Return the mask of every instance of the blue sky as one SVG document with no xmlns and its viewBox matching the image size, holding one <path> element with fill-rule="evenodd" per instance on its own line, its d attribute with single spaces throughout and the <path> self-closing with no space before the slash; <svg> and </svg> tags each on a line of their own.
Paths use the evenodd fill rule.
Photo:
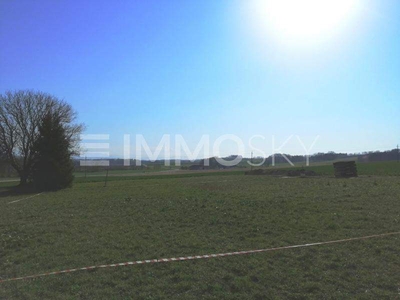
<svg viewBox="0 0 400 300">
<path fill-rule="evenodd" d="M 297 46 L 271 36 L 256 31 L 244 1 L 85 1 L 1 0 L 0 8 L 0 91 L 24 89 L 34 89 L 50 93 L 69 102 L 78 112 L 80 121 L 86 124 L 88 134 L 110 134 L 111 156 L 122 156 L 123 134 L 131 134 L 133 147 L 136 134 L 143 134 L 151 148 L 155 147 L 164 134 L 181 134 L 193 150 L 203 134 L 210 134 L 211 142 L 222 134 L 235 134 L 247 144 L 252 135 L 263 135 L 265 139 L 254 139 L 256 145 L 270 155 L 272 135 L 279 147 L 290 135 L 298 135 L 307 147 L 319 136 L 312 151 L 354 152 L 392 149 L 399 143 L 400 113 L 400 1 L 363 1 L 362 9 L 340 31 Z M 285 146 L 283 152 L 300 155 L 303 150 L 297 139 L 293 138 Z M 220 156 L 238 152 L 234 144 L 227 142 L 221 148 Z M 244 154 L 249 155 L 250 150 L 247 146 Z"/>
</svg>

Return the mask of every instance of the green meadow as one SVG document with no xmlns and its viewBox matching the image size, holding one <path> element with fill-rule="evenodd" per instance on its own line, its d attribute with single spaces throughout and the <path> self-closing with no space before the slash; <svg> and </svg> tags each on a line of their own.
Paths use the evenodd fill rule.
<svg viewBox="0 0 400 300">
<path fill-rule="evenodd" d="M 360 177 L 350 179 L 335 179 L 327 166 L 312 167 L 323 175 L 310 178 L 287 178 L 267 176 L 246 176 L 241 171 L 157 176 L 110 176 L 106 188 L 102 177 L 78 178 L 72 188 L 54 192 L 48 192 L 32 198 L 10 203 L 31 195 L 11 195 L 3 193 L 11 183 L 3 183 L 1 189 L 0 208 L 0 279 L 4 279 L 72 268 L 149 259 L 176 257 L 259 249 L 334 240 L 400 231 L 400 177 L 387 175 L 399 175 L 397 163 L 358 164 Z M 0 283 L 0 299 L 202 299 L 342 299 L 349 298 L 372 299 L 394 299 L 400 296 L 400 234 L 386 237 L 247 255 L 187 261 L 129 266 L 72 273 L 11 282 Z"/>
</svg>

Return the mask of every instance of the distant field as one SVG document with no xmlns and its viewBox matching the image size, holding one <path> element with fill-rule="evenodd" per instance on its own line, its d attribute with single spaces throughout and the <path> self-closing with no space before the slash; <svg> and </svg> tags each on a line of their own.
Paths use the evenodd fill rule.
<svg viewBox="0 0 400 300">
<path fill-rule="evenodd" d="M 45 194 L 15 203 L 10 202 L 27 196 L 0 197 L 0 278 L 7 278 L 84 266 L 149 259 L 256 249 L 340 239 L 396 231 L 400 231 L 400 179 L 395 176 L 376 176 L 376 171 L 396 176 L 396 164 L 390 163 L 380 171 L 383 166 L 358 164 L 360 173 L 375 176 L 350 179 L 336 179 L 328 176 L 313 178 L 284 178 L 265 176 L 244 176 L 242 172 L 205 175 L 129 177 L 113 177 L 106 188 L 94 178 L 79 179 L 73 188 Z M 124 298 L 143 299 L 204 299 L 327 298 L 358 298 L 373 299 L 398 297 L 400 285 L 400 235 L 383 238 L 249 255 L 162 264 L 131 266 L 74 273 L 23 281 L 0 283 L 0 299 L 74 299 L 79 298 L 102 299 Z M 329 166 L 322 167 L 329 174 Z"/>
<path fill-rule="evenodd" d="M 370 176 L 374 175 L 379 176 L 400 176 L 400 164 L 395 161 L 387 161 L 385 162 L 375 162 L 361 163 L 357 163 L 357 168 L 359 176 L 360 175 Z M 303 168 L 307 169 L 312 170 L 316 172 L 320 175 L 326 175 L 333 176 L 334 172 L 333 163 L 322 163 L 321 164 L 311 165 Z M 284 165 L 279 165 L 278 168 L 297 169 L 303 166 L 298 166 L 292 167 L 288 164 Z"/>
<path fill-rule="evenodd" d="M 228 175 L 242 175 L 248 169 L 236 168 L 237 169 L 217 170 L 208 170 L 190 171 L 176 170 L 154 172 L 150 172 L 123 170 L 114 170 L 109 172 L 109 181 L 120 180 L 126 180 L 130 178 L 133 180 L 146 179 L 157 179 L 196 177 Z M 361 176 L 400 176 L 400 163 L 392 161 L 390 162 L 381 162 L 357 163 L 358 174 Z M 302 165 L 293 167 L 288 164 L 281 164 L 275 167 L 269 167 L 264 169 L 271 169 L 276 168 L 289 170 L 303 168 L 315 171 L 318 175 L 325 176 L 334 176 L 334 171 L 332 163 L 313 164 L 307 167 L 301 166 Z M 76 178 L 77 182 L 83 182 L 104 181 L 106 171 L 92 173 L 85 178 L 83 178 L 82 174 L 78 174 Z"/>
<path fill-rule="evenodd" d="M 165 178 L 165 176 L 171 176 L 176 178 L 180 178 L 190 176 L 201 176 L 234 175 L 243 174 L 245 171 L 250 170 L 250 165 L 246 168 L 237 168 L 221 170 L 201 170 L 195 171 L 185 170 L 181 170 L 175 167 L 163 169 L 135 170 L 126 169 L 116 170 L 109 170 L 109 180 L 110 180 L 143 179 Z M 358 174 L 362 176 L 370 176 L 374 175 L 379 176 L 400 176 L 400 164 L 395 161 L 389 161 L 385 162 L 357 163 Z M 302 164 L 296 164 L 294 168 L 288 164 L 278 164 L 274 167 L 271 166 L 263 169 L 272 169 L 276 168 L 289 170 L 303 168 L 315 171 L 318 175 L 327 176 L 333 176 L 334 172 L 332 162 L 311 163 L 311 166 L 306 167 Z M 85 177 L 85 172 L 75 172 L 76 182 L 83 182 L 104 181 L 106 174 L 106 169 L 102 170 L 87 172 Z M 19 179 L 15 177 L 13 178 L 0 178 L 0 187 L 5 185 L 8 186 L 12 181 L 11 185 L 16 185 Z"/>
</svg>

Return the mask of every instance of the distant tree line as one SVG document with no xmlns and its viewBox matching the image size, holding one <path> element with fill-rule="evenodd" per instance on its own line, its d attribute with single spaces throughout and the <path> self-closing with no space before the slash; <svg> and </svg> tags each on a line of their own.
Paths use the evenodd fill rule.
<svg viewBox="0 0 400 300">
<path fill-rule="evenodd" d="M 387 161 L 397 160 L 397 149 L 392 149 L 394 150 L 357 153 L 336 153 L 332 151 L 325 153 L 316 153 L 310 156 L 309 161 L 313 163 L 334 161 L 351 158 L 360 162 Z M 116 159 L 109 159 L 109 169 L 120 169 L 143 170 L 148 168 L 153 169 L 161 168 L 161 166 L 165 166 L 165 160 L 150 161 L 144 160 L 142 161 L 141 166 L 136 166 L 136 161 L 132 159 L 129 167 L 124 167 L 124 160 L 115 158 Z M 216 157 L 205 158 L 192 161 L 188 160 L 181 160 L 180 165 L 181 169 L 191 169 L 195 170 L 214 169 L 220 169 L 229 168 L 218 162 Z M 261 164 L 266 167 L 272 165 L 272 155 L 264 159 L 263 157 L 246 158 L 242 158 L 242 161 L 235 167 L 247 167 L 249 166 L 248 162 L 252 162 L 255 164 Z M 94 171 L 104 170 L 105 167 L 98 166 L 86 167 L 79 166 L 82 158 L 74 160 L 75 170 L 79 171 L 96 172 Z M 306 157 L 302 155 L 296 155 L 284 154 L 292 163 L 306 163 Z M 288 164 L 287 160 L 280 154 L 275 154 L 275 164 Z M 231 161 L 238 157 L 237 154 L 222 158 L 225 160 Z M 175 167 L 175 163 L 173 159 L 170 163 L 171 167 Z M 91 160 L 95 162 L 97 160 Z"/>
<path fill-rule="evenodd" d="M 397 160 L 399 156 L 398 149 L 394 149 L 386 151 L 381 151 L 357 153 L 336 153 L 332 151 L 325 153 L 318 153 L 314 154 L 309 157 L 309 161 L 314 163 L 321 162 L 326 162 L 338 160 L 343 159 L 353 158 L 360 162 L 388 161 L 392 161 Z M 306 157 L 302 155 L 291 155 L 287 154 L 285 155 L 292 163 L 300 163 L 306 161 Z M 287 163 L 287 160 L 280 154 L 275 154 L 275 163 Z M 272 163 L 272 156 L 267 157 L 267 163 L 270 164 Z"/>
<path fill-rule="evenodd" d="M 310 156 L 310 162 L 314 163 L 319 162 L 326 162 L 344 159 L 352 158 L 360 162 L 389 161 L 393 161 L 397 160 L 397 149 L 393 149 L 386 151 L 381 151 L 357 153 L 353 154 L 329 152 L 325 153 L 317 153 Z M 139 170 L 154 169 L 160 168 L 166 164 L 164 160 L 151 161 L 145 160 L 141 161 L 141 166 L 136 166 L 136 161 L 131 159 L 129 167 L 124 166 L 124 159 L 112 158 L 114 159 L 109 159 L 109 165 L 108 169 L 122 170 L 123 169 Z M 205 164 L 206 159 L 202 159 L 193 161 L 187 160 L 180 160 L 180 166 L 183 169 L 189 169 L 190 167 L 194 169 L 218 169 L 227 168 L 216 161 L 216 157 L 210 157 L 208 167 L 206 163 Z M 5 177 L 14 176 L 18 174 L 4 155 L 0 155 L 0 176 Z M 80 164 L 84 158 L 76 158 L 72 159 L 74 171 L 89 172 L 95 172 L 106 169 L 104 166 L 95 166 L 85 167 Z M 250 158 L 244 158 L 238 166 L 239 167 L 248 167 L 248 162 L 252 161 L 255 165 L 261 163 L 264 158 L 260 157 L 255 157 L 251 160 Z M 286 156 L 292 163 L 306 163 L 306 157 L 301 155 L 292 155 L 286 154 Z M 275 154 L 275 164 L 287 164 L 286 159 L 280 154 Z M 265 160 L 262 166 L 272 166 L 272 156 L 268 156 Z M 231 155 L 233 156 L 223 158 L 226 160 L 233 160 L 237 155 Z M 175 168 L 175 163 L 172 159 L 170 167 Z M 91 160 L 95 162 L 97 160 L 93 159 Z"/>
<path fill-rule="evenodd" d="M 310 156 L 310 162 L 320 162 L 333 161 L 335 160 L 348 158 L 353 156 L 355 156 L 350 154 L 344 153 L 336 153 L 332 151 L 325 153 L 317 153 Z M 285 155 L 291 162 L 296 163 L 306 162 L 306 156 L 302 155 L 295 155 L 285 154 Z M 283 163 L 287 163 L 287 161 L 283 155 L 279 154 L 275 154 L 274 160 L 276 164 Z M 272 159 L 273 161 L 272 155 L 267 158 L 268 165 L 272 164 Z"/>
<path fill-rule="evenodd" d="M 397 149 L 393 149 L 391 150 L 380 152 L 381 151 L 369 152 L 364 152 L 363 154 L 359 155 L 359 161 L 373 162 L 374 161 L 393 161 L 399 159 L 399 150 Z"/>
</svg>

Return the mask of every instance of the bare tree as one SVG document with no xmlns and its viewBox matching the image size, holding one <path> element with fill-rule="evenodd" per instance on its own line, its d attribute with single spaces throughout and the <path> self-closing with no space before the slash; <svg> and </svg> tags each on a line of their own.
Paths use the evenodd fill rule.
<svg viewBox="0 0 400 300">
<path fill-rule="evenodd" d="M 44 93 L 27 90 L 13 92 L 9 91 L 0 96 L 0 153 L 3 152 L 6 156 L 10 163 L 20 176 L 20 185 L 26 184 L 31 174 L 34 157 L 34 153 L 32 147 L 38 137 L 38 129 L 45 115 L 49 113 L 59 117 L 64 127 L 71 146 L 70 152 L 78 155 L 79 149 L 80 134 L 84 128 L 83 124 L 78 124 L 74 123 L 76 119 L 77 115 L 70 105 L 63 101 L 51 95 Z"/>
</svg>

